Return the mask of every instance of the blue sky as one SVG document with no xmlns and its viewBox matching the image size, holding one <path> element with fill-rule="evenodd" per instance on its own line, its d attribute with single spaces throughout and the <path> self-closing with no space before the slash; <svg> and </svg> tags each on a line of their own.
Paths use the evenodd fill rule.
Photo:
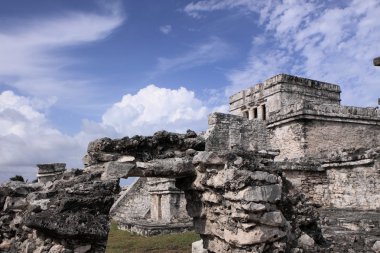
<svg viewBox="0 0 380 253">
<path fill-rule="evenodd" d="M 147 0 L 131 1 L 16 0 L 0 1 L 0 182 L 17 173 L 32 179 L 36 173 L 35 164 L 49 162 L 67 162 L 69 167 L 82 167 L 81 160 L 89 141 L 102 136 L 118 137 L 137 134 L 150 134 L 161 129 L 180 132 L 190 128 L 199 131 L 207 128 L 207 116 L 211 111 L 227 111 L 228 96 L 239 90 L 253 85 L 279 73 L 287 73 L 339 84 L 343 89 L 342 104 L 362 106 L 375 106 L 380 93 L 380 69 L 373 67 L 371 61 L 380 54 L 380 23 L 377 19 L 380 8 L 380 2 L 376 0 L 318 1 L 284 0 L 280 1 L 232 0 L 217 0 L 188 1 L 168 0 L 163 1 Z"/>
</svg>

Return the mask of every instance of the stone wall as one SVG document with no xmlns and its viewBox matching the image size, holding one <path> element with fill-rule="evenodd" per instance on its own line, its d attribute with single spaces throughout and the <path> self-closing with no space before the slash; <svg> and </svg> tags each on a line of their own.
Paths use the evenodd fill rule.
<svg viewBox="0 0 380 253">
<path fill-rule="evenodd" d="M 316 203 L 325 208 L 345 209 L 356 210 L 380 210 L 380 180 L 379 176 L 380 162 L 380 147 L 366 150 L 349 150 L 352 152 L 338 152 L 330 154 L 332 156 L 321 159 L 313 159 L 313 162 L 309 161 L 299 161 L 297 166 L 293 166 L 297 161 L 285 162 L 280 162 L 279 165 L 282 169 L 287 179 L 296 187 L 306 194 Z"/>
<path fill-rule="evenodd" d="M 362 108 L 342 106 L 315 105 L 306 102 L 293 106 L 283 108 L 271 116 L 267 125 L 271 147 L 281 151 L 280 155 L 275 159 L 279 160 L 305 157 L 312 157 L 317 158 L 325 156 L 330 153 L 337 150 L 353 148 L 372 148 L 380 145 L 380 110 L 373 108 Z"/>
<path fill-rule="evenodd" d="M 205 136 L 206 138 L 206 149 L 210 151 L 230 150 L 235 149 L 253 150 L 268 149 L 269 147 L 268 136 L 265 123 L 257 120 L 249 120 L 245 118 L 228 114 L 214 113 L 210 115 L 208 120 L 209 126 Z"/>
<path fill-rule="evenodd" d="M 146 147 L 139 149 L 139 153 L 151 158 L 142 162 L 139 157 L 134 156 L 125 162 L 118 158 L 89 166 L 86 170 L 102 170 L 102 178 L 113 178 L 120 174 L 124 177 L 139 175 L 162 177 L 169 175 L 176 180 L 176 187 L 184 190 L 187 201 L 187 210 L 189 215 L 194 218 L 194 229 L 201 234 L 204 246 L 211 252 L 274 252 L 310 250 L 314 252 L 326 246 L 318 224 L 318 214 L 313 206 L 307 203 L 307 199 L 289 184 L 281 175 L 280 169 L 272 160 L 279 152 L 267 150 L 246 151 L 250 146 L 245 143 L 240 134 L 244 134 L 247 127 L 252 131 L 262 131 L 264 124 L 257 124 L 258 128 L 253 129 L 254 124 L 245 124 L 246 120 L 239 124 L 241 117 L 229 117 L 222 114 L 213 114 L 212 117 L 222 123 L 222 126 L 211 126 L 206 136 L 216 136 L 221 142 L 206 141 L 206 151 L 196 151 L 190 149 L 179 152 L 174 152 L 174 157 L 160 156 L 151 156 L 157 149 L 150 151 L 154 138 L 146 137 L 139 140 L 144 142 Z M 105 143 L 100 139 L 89 146 L 96 146 L 102 157 L 111 157 L 111 153 L 119 157 L 132 156 L 134 151 L 127 148 L 123 149 L 123 154 L 113 152 L 116 147 L 123 146 L 124 140 L 112 140 Z M 173 141 L 170 150 L 180 150 L 185 136 L 165 133 L 165 139 L 176 139 L 177 144 Z M 230 134 L 230 131 L 218 131 L 230 125 L 235 126 L 234 130 L 239 134 Z M 242 145 L 228 146 L 226 151 L 225 143 L 238 143 L 236 137 L 242 140 Z M 170 149 L 164 148 L 160 151 L 164 154 Z M 100 157 L 95 151 L 92 157 Z M 136 142 L 137 147 L 141 144 Z"/>
<path fill-rule="evenodd" d="M 147 188 L 147 178 L 139 178 L 124 192 L 122 194 L 114 205 L 110 213 L 112 217 L 117 223 L 119 228 L 125 229 L 132 223 L 137 220 L 142 220 L 146 219 L 150 217 L 150 196 L 149 192 Z"/>
<path fill-rule="evenodd" d="M 280 150 L 279 154 L 276 158 L 276 160 L 281 161 L 285 159 L 291 159 L 303 157 L 305 154 L 305 147 L 306 139 L 304 125 L 300 122 L 294 122 L 282 125 L 279 127 L 275 127 L 268 129 L 269 141 L 271 147 Z"/>
<path fill-rule="evenodd" d="M 63 173 L 60 179 L 54 182 L 50 181 L 45 184 L 38 183 L 8 182 L 0 187 L 0 252 L 51 253 L 101 252 L 105 251 L 109 227 L 109 211 L 119 190 L 118 180 L 101 181 L 99 173 L 83 173 L 83 171 L 76 170 Z"/>
<path fill-rule="evenodd" d="M 328 154 L 333 150 L 367 148 L 371 148 L 380 146 L 380 125 L 371 125 L 343 122 L 342 122 L 311 120 L 304 123 L 305 131 L 305 156 L 314 157 L 319 157 L 324 154 Z"/>
<path fill-rule="evenodd" d="M 186 211 L 186 202 L 184 192 L 177 188 L 175 185 L 176 179 L 158 178 L 148 178 L 148 189 L 152 198 L 155 198 L 155 201 L 151 201 L 151 205 L 150 209 L 151 217 L 152 221 L 159 222 L 162 224 L 168 223 L 173 223 L 174 226 L 177 223 L 183 223 L 192 222 Z"/>
<path fill-rule="evenodd" d="M 192 219 L 187 215 L 186 208 L 186 202 L 184 192 L 175 187 L 175 179 L 159 178 L 147 178 L 141 177 L 123 193 L 115 203 L 110 214 L 112 218 L 117 224 L 119 229 L 125 230 L 146 236 L 150 236 L 182 232 L 192 230 Z"/>
<path fill-rule="evenodd" d="M 194 219 L 195 230 L 200 234 L 203 240 L 204 247 L 210 252 L 302 252 L 302 248 L 308 252 L 318 252 L 324 248 L 325 243 L 317 224 L 318 215 L 314 208 L 306 203 L 304 198 L 297 191 L 293 191 L 282 177 L 278 174 L 279 170 L 274 165 L 273 156 L 268 153 L 242 152 L 206 152 L 199 152 L 193 161 L 196 168 L 197 176 L 185 191 L 188 202 L 188 212 Z M 305 228 L 313 228 L 312 232 Z"/>
</svg>

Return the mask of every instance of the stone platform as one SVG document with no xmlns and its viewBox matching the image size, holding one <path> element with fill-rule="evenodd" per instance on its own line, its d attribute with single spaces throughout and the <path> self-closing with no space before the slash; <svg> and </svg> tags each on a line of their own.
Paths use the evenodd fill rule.
<svg viewBox="0 0 380 253">
<path fill-rule="evenodd" d="M 177 233 L 181 233 L 194 230 L 193 229 L 193 224 L 192 222 L 184 223 L 177 223 L 173 224 L 161 223 L 163 224 L 154 223 L 147 221 L 148 222 L 134 221 L 129 221 L 131 222 L 125 221 L 127 222 L 119 222 L 118 227 L 120 229 L 125 230 L 145 236 L 153 236 L 160 235 Z"/>
</svg>

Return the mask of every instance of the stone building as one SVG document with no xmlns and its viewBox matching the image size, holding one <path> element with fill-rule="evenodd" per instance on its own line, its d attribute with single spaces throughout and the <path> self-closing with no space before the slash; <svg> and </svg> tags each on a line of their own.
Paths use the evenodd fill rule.
<svg viewBox="0 0 380 253">
<path fill-rule="evenodd" d="M 321 221 L 326 237 L 339 238 L 343 241 L 357 240 L 372 241 L 376 239 L 380 230 L 380 176 L 380 109 L 376 107 L 362 107 L 344 106 L 340 104 L 341 88 L 337 85 L 288 75 L 280 74 L 252 87 L 230 96 L 230 113 L 241 117 L 235 118 L 231 115 L 227 116 L 228 120 L 213 119 L 219 127 L 222 120 L 229 129 L 230 141 L 227 145 L 233 146 L 239 143 L 246 149 L 276 149 L 280 152 L 275 159 L 280 166 L 286 178 L 315 203 L 320 206 Z M 232 125 L 239 120 L 239 127 Z M 220 140 L 221 134 L 213 133 Z M 261 138 L 257 138 L 257 132 L 261 133 Z M 351 238 L 343 237 L 350 233 Z M 361 242 L 363 246 L 367 242 Z M 266 131 L 261 130 L 266 127 Z"/>
<path fill-rule="evenodd" d="M 310 157 L 316 158 L 326 156 L 332 151 L 343 149 L 354 149 L 380 146 L 380 109 L 373 107 L 364 108 L 340 105 L 340 98 L 341 88 L 337 85 L 288 75 L 280 74 L 268 79 L 262 83 L 237 93 L 230 97 L 230 114 L 242 116 L 251 120 L 263 120 L 268 131 L 270 147 L 281 151 L 276 160 Z"/>
<path fill-rule="evenodd" d="M 175 179 L 165 178 L 139 178 L 126 190 L 122 192 L 119 198 L 112 207 L 111 212 L 113 220 L 117 222 L 119 228 L 147 236 L 182 232 L 192 230 L 192 220 L 188 215 L 186 211 L 186 202 L 184 192 L 178 189 L 175 185 Z"/>
</svg>

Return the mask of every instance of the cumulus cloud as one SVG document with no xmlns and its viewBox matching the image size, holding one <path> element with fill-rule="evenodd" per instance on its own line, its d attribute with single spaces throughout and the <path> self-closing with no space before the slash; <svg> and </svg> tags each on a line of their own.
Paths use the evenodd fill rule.
<svg viewBox="0 0 380 253">
<path fill-rule="evenodd" d="M 4 180 L 18 173 L 25 175 L 28 178 L 34 178 L 36 171 L 34 164 L 40 163 L 55 162 L 64 160 L 71 164 L 71 166 L 78 166 L 78 151 L 83 151 L 83 146 L 78 145 L 74 138 L 63 134 L 59 131 L 50 125 L 43 112 L 50 104 L 26 97 L 17 95 L 10 91 L 5 91 L 0 94 L 0 170 L 1 172 L 0 181 Z"/>
<path fill-rule="evenodd" d="M 197 45 L 193 47 L 187 52 L 183 54 L 176 57 L 170 58 L 165 58 L 163 57 L 158 59 L 158 64 L 156 72 L 154 74 L 167 72 L 170 71 L 175 71 L 187 69 L 200 66 L 207 64 L 213 63 L 226 57 L 228 57 L 232 50 L 232 48 L 224 41 L 217 37 L 212 37 L 206 42 L 202 44 Z"/>
<path fill-rule="evenodd" d="M 85 154 L 88 142 L 101 137 L 111 137 L 115 138 L 136 135 L 149 135 L 160 130 L 165 130 L 177 132 L 184 132 L 189 128 L 198 131 L 206 131 L 207 123 L 207 117 L 210 112 L 217 111 L 225 112 L 226 106 L 217 106 L 214 102 L 208 103 L 197 98 L 194 92 L 182 87 L 175 89 L 160 88 L 154 85 L 149 85 L 134 94 L 127 94 L 105 111 L 100 122 L 83 120 L 82 129 L 79 133 L 72 135 L 65 135 L 50 124 L 45 113 L 55 101 L 45 102 L 27 97 L 18 95 L 11 91 L 0 92 L 0 181 L 3 181 L 16 174 L 20 174 L 30 179 L 35 178 L 36 171 L 35 164 L 41 163 L 66 162 L 69 168 L 74 167 L 82 167 L 81 158 Z"/>
<path fill-rule="evenodd" d="M 164 34 L 169 34 L 172 30 L 172 26 L 170 25 L 165 25 L 163 26 L 162 26 L 158 29 Z"/>
<path fill-rule="evenodd" d="M 103 125 L 110 126 L 114 128 L 118 133 L 130 135 L 139 134 L 151 134 L 159 130 L 166 130 L 178 132 L 183 132 L 190 128 L 200 131 L 206 129 L 207 125 L 207 116 L 210 110 L 203 102 L 196 98 L 194 92 L 190 91 L 185 88 L 173 89 L 160 88 L 154 85 L 150 85 L 140 90 L 136 95 L 127 94 L 123 97 L 120 102 L 116 103 L 109 109 L 105 113 L 102 118 Z"/>
<path fill-rule="evenodd" d="M 253 36 L 252 47 L 245 66 L 230 72 L 228 76 L 232 84 L 226 91 L 230 94 L 255 83 L 260 82 L 274 74 L 283 72 L 340 84 L 343 88 L 343 103 L 358 105 L 375 105 L 380 89 L 378 82 L 380 75 L 379 71 L 372 66 L 372 60 L 380 51 L 380 23 L 376 21 L 377 13 L 380 13 L 380 2 L 375 0 L 362 1 L 358 0 L 352 0 L 343 2 L 287 0 L 277 1 L 264 1 L 242 0 L 237 1 L 225 0 L 218 1 L 210 0 L 189 3 L 184 9 L 189 15 L 196 16 L 207 12 L 221 10 L 248 10 L 254 15 L 258 15 L 257 26 L 262 32 Z"/>
</svg>

